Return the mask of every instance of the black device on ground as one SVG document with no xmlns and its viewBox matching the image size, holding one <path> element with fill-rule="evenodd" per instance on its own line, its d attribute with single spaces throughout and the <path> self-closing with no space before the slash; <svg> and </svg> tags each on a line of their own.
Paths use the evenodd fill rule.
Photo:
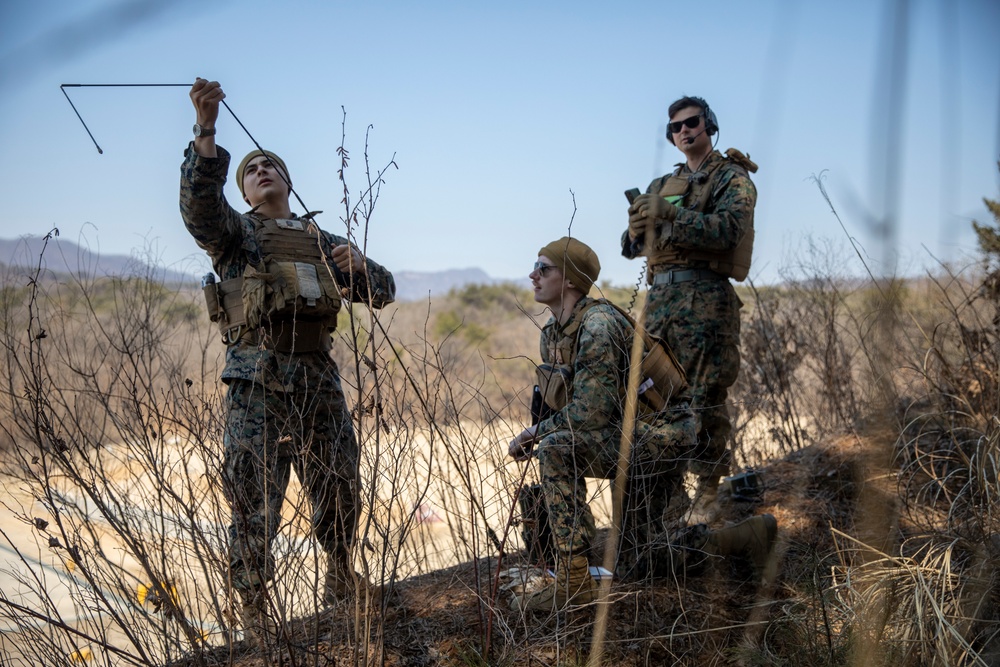
<svg viewBox="0 0 1000 667">
<path fill-rule="evenodd" d="M 749 469 L 739 474 L 729 477 L 724 478 L 722 482 L 722 486 L 729 489 L 732 499 L 740 501 L 758 501 L 763 497 L 764 487 L 762 475 L 759 471 Z"/>
</svg>

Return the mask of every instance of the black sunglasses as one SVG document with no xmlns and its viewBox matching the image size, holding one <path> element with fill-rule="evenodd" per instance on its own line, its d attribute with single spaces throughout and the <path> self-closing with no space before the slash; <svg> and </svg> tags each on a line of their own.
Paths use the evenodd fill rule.
<svg viewBox="0 0 1000 667">
<path fill-rule="evenodd" d="M 684 125 L 691 129 L 696 129 L 699 125 L 703 114 L 699 114 L 680 121 L 674 122 L 669 122 L 667 125 L 668 131 L 672 134 L 679 133 Z"/>
<path fill-rule="evenodd" d="M 541 276 L 545 276 L 549 270 L 557 268 L 555 265 L 548 265 L 541 262 L 534 262 L 533 270 L 538 272 Z"/>
</svg>

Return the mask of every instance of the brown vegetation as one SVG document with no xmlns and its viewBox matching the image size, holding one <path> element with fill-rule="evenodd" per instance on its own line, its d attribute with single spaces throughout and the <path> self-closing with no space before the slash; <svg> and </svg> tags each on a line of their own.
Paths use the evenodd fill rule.
<svg viewBox="0 0 1000 667">
<path fill-rule="evenodd" d="M 466 287 L 434 302 L 397 304 L 376 315 L 360 307 L 343 316 L 336 350 L 363 447 L 364 506 L 356 564 L 369 579 L 388 585 L 384 600 L 362 599 L 324 610 L 318 598 L 317 548 L 308 534 L 308 508 L 291 488 L 276 550 L 279 564 L 270 607 L 282 630 L 281 644 L 263 652 L 248 649 L 230 606 L 225 541 L 228 508 L 219 489 L 221 342 L 201 315 L 200 293 L 167 291 L 149 279 L 54 278 L 6 275 L 2 292 L 3 393 L 0 404 L 5 473 L 2 544 L 7 555 L 0 578 L 1 663 L 14 665 L 87 663 L 153 665 L 583 665 L 590 651 L 593 608 L 546 618 L 515 616 L 498 586 L 499 571 L 522 561 L 512 493 L 532 471 L 505 460 L 506 443 L 524 422 L 542 314 L 526 290 L 514 285 Z M 762 581 L 743 563 L 715 563 L 701 575 L 656 582 L 615 582 L 604 654 L 606 665 L 990 665 L 1000 663 L 998 464 L 1000 336 L 994 266 L 985 271 L 879 284 L 847 281 L 821 269 L 801 270 L 778 287 L 744 289 L 743 371 L 732 400 L 737 411 L 734 450 L 739 466 L 762 469 L 767 486 L 760 502 L 729 502 L 725 521 L 769 511 L 779 519 L 780 544 Z M 604 286 L 614 300 L 629 307 L 633 293 Z"/>
</svg>

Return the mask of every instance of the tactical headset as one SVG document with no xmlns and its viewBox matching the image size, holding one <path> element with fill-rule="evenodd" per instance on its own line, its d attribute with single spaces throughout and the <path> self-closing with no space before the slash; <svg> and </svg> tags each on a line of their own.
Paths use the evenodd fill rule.
<svg viewBox="0 0 1000 667">
<path fill-rule="evenodd" d="M 702 97 L 690 97 L 689 99 L 694 101 L 702 110 L 702 114 L 705 120 L 705 130 L 710 137 L 719 131 L 719 127 L 716 115 L 711 109 L 707 102 Z M 667 124 L 666 137 L 671 144 L 676 145 Z"/>
</svg>

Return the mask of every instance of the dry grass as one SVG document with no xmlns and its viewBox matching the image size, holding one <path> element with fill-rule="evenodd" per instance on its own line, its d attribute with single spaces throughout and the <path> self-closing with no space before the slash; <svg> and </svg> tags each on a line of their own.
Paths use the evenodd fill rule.
<svg viewBox="0 0 1000 667">
<path fill-rule="evenodd" d="M 317 549 L 308 529 L 309 507 L 291 486 L 277 544 L 278 576 L 271 607 L 285 632 L 285 654 L 247 652 L 231 613 L 224 534 L 229 512 L 219 486 L 221 416 L 218 375 L 223 347 L 198 315 L 200 294 L 165 292 L 151 281 L 90 279 L 75 282 L 13 275 L 3 288 L 3 430 L 7 470 L 6 525 L 7 566 L 0 580 L 0 618 L 6 626 L 0 650 L 4 664 L 66 664 L 86 650 L 108 664 L 249 665 L 253 664 L 516 665 L 585 664 L 594 610 L 525 619 L 510 612 L 495 575 L 521 557 L 512 493 L 531 472 L 506 460 L 505 445 L 525 419 L 541 314 L 517 286 L 472 287 L 431 303 L 398 304 L 376 315 L 358 307 L 342 325 L 336 352 L 363 448 L 364 516 L 356 565 L 393 590 L 379 605 L 370 600 L 324 610 L 317 599 Z M 815 271 L 774 288 L 744 291 L 744 367 L 733 397 L 738 412 L 733 451 L 741 465 L 763 469 L 767 488 L 760 503 L 729 503 L 726 521 L 768 511 L 779 519 L 781 541 L 766 581 L 756 581 L 745 564 L 713 564 L 704 574 L 666 582 L 619 582 L 614 588 L 605 663 L 627 665 L 990 665 L 1000 661 L 998 603 L 998 349 L 996 302 L 977 290 L 977 277 L 949 275 L 876 289 Z M 895 332 L 891 349 L 872 349 L 886 320 Z M 624 289 L 611 296 L 627 306 L 632 294 Z M 139 586 L 151 588 L 140 603 Z"/>
</svg>

